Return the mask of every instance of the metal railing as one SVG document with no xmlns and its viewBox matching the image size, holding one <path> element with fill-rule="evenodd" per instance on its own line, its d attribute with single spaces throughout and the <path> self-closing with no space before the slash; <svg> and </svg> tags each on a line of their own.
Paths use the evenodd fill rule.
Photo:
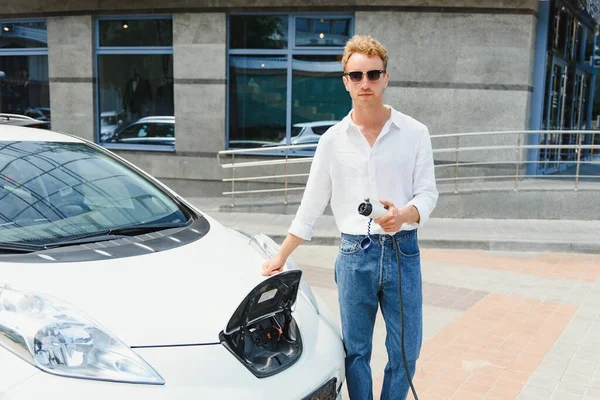
<svg viewBox="0 0 600 400">
<path fill-rule="evenodd" d="M 545 130 L 529 131 L 505 131 L 462 133 L 431 135 L 435 161 L 436 176 L 446 169 L 453 169 L 451 176 L 435 178 L 438 184 L 453 183 L 453 193 L 460 193 L 459 182 L 496 180 L 513 182 L 510 186 L 504 185 L 499 189 L 520 191 L 520 183 L 525 179 L 537 179 L 560 178 L 564 184 L 566 178 L 573 180 L 574 186 L 561 185 L 563 189 L 579 190 L 581 180 L 585 179 L 600 182 L 600 143 L 595 145 L 595 141 L 600 141 L 600 131 L 584 130 Z M 283 193 L 284 204 L 288 204 L 288 193 L 304 190 L 305 186 L 290 186 L 290 178 L 308 177 L 308 173 L 288 173 L 291 164 L 310 164 L 314 160 L 312 156 L 298 157 L 298 151 L 315 149 L 317 144 L 297 145 L 219 151 L 216 157 L 221 168 L 231 170 L 231 177 L 222 179 L 222 182 L 231 182 L 231 190 L 221 193 L 226 196 L 231 196 L 231 206 L 235 207 L 235 196 L 271 193 Z M 509 174 L 491 175 L 486 174 L 461 176 L 461 168 L 473 169 L 474 167 L 495 168 L 502 165 L 514 166 L 514 173 Z M 266 182 L 273 179 L 284 180 L 280 183 L 283 187 L 264 189 L 236 190 L 236 182 Z M 283 173 L 236 176 L 236 172 L 255 167 L 271 169 L 282 164 L 284 169 Z M 515 158 L 490 161 L 477 157 L 476 153 L 489 152 L 506 152 L 514 150 Z M 514 144 L 490 145 L 472 145 L 468 143 L 484 137 L 503 137 L 503 141 L 509 143 L 514 140 Z M 547 172 L 556 169 L 555 174 L 532 175 L 523 170 L 530 164 L 543 165 Z M 598 165 L 598 174 L 581 174 L 581 165 Z M 442 147 L 436 146 L 436 140 L 455 141 L 453 146 Z M 529 144 L 528 135 L 539 135 L 541 144 Z M 537 159 L 529 161 L 523 153 L 531 150 L 536 151 Z M 478 186 L 477 190 L 498 190 L 499 186 L 495 183 L 486 187 Z M 557 139 L 563 141 L 563 135 L 567 135 L 568 144 L 557 144 L 553 142 Z M 575 172 L 571 174 L 564 174 L 564 169 L 574 168 Z M 257 160 L 238 159 L 252 156 L 264 158 Z M 460 156 L 469 154 L 471 159 L 462 161 Z M 222 161 L 227 156 L 231 157 L 230 162 Z M 265 153 L 272 157 L 264 160 Z M 592 188 L 600 189 L 600 184 Z M 540 153 L 545 153 L 540 160 Z M 587 143 L 583 142 L 587 136 Z"/>
</svg>

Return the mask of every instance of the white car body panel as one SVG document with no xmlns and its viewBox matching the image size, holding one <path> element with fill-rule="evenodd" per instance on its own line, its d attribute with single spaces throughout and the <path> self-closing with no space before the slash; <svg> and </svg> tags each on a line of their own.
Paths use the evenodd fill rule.
<svg viewBox="0 0 600 400">
<path fill-rule="evenodd" d="M 211 227 L 206 236 L 187 245 L 168 250 L 141 256 L 126 257 L 113 260 L 54 264 L 0 263 L 0 281 L 8 283 L 18 288 L 50 295 L 75 306 L 99 322 L 115 335 L 130 346 L 150 346 L 170 344 L 198 344 L 219 342 L 218 333 L 224 329 L 232 314 L 247 294 L 265 278 L 261 274 L 263 259 L 248 244 L 248 239 L 234 233 L 212 220 Z M 173 329 L 157 329 L 157 325 L 173 327 Z M 236 277 L 230 280 L 233 273 Z"/>
<path fill-rule="evenodd" d="M 343 364 L 332 362 L 332 359 L 343 359 L 343 348 L 333 328 L 308 307 L 299 305 L 294 314 L 300 327 L 304 343 L 304 351 L 297 363 L 291 367 L 271 377 L 259 379 L 254 376 L 221 345 L 190 346 L 178 347 L 133 349 L 141 356 L 165 379 L 166 384 L 162 386 L 150 385 L 121 384 L 60 377 L 40 372 L 16 385 L 4 394 L 11 400 L 26 400 L 38 398 L 69 400 L 79 400 L 84 393 L 87 400 L 142 398 L 148 400 L 181 399 L 199 398 L 204 399 L 265 399 L 273 396 L 284 399 L 301 399 L 309 394 L 332 377 L 343 378 Z M 27 364 L 14 356 L 9 364 Z"/>
</svg>

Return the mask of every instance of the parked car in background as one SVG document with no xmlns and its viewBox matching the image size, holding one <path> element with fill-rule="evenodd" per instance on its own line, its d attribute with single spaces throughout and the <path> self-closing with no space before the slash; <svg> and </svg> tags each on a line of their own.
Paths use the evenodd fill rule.
<svg viewBox="0 0 600 400">
<path fill-rule="evenodd" d="M 293 124 L 291 132 L 291 145 L 310 144 L 316 144 L 319 140 L 322 134 L 323 134 L 331 127 L 340 121 L 318 121 Z M 286 139 L 284 139 L 278 144 L 285 145 L 286 143 Z"/>
<path fill-rule="evenodd" d="M 278 245 L 263 234 L 223 226 L 148 174 L 99 145 L 70 135 L 0 124 L 0 330 L 0 399 L 20 400 L 39 399 L 147 399 L 151 400 L 192 399 L 341 399 L 340 392 L 345 376 L 343 347 L 339 327 L 321 299 L 312 292 L 292 258 L 287 262 L 284 271 L 268 278 L 261 275 L 263 263 L 278 251 Z M 135 129 L 150 129 L 151 121 L 139 121 Z"/>
<path fill-rule="evenodd" d="M 116 131 L 107 141 L 107 143 L 133 144 L 138 145 L 163 145 L 175 148 L 175 116 L 151 116 L 142 118 L 120 130 Z"/>
<path fill-rule="evenodd" d="M 27 109 L 22 113 L 26 116 L 42 121 L 46 121 L 51 122 L 51 112 L 50 108 L 46 107 L 37 107 L 35 108 L 29 108 Z"/>
<path fill-rule="evenodd" d="M 38 120 L 31 117 L 16 114 L 0 113 L 0 127 L 3 125 L 7 125 L 27 127 L 43 129 L 50 129 L 50 122 Z"/>
<path fill-rule="evenodd" d="M 100 114 L 100 141 L 105 142 L 111 138 L 114 134 L 123 124 L 123 113 L 118 113 L 115 111 L 105 111 Z"/>
<path fill-rule="evenodd" d="M 230 140 L 229 143 L 231 149 L 246 149 L 259 148 L 261 147 L 277 145 L 276 143 L 267 141 L 251 140 Z"/>
</svg>

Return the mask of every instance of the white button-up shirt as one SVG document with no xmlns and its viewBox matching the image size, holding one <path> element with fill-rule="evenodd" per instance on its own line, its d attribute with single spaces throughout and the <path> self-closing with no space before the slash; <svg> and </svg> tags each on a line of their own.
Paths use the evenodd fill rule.
<svg viewBox="0 0 600 400">
<path fill-rule="evenodd" d="M 437 202 L 438 192 L 436 188 L 432 148 L 428 130 L 426 126 L 412 118 L 391 108 L 391 116 L 371 147 L 351 117 L 352 110 L 345 118 L 322 135 L 318 144 L 301 204 L 288 232 L 305 240 L 311 240 L 315 223 L 322 214 L 328 202 L 331 201 L 331 206 L 338 229 L 343 233 L 350 234 L 366 235 L 369 219 L 358 213 L 358 206 L 368 197 L 371 201 L 384 200 L 391 201 L 398 208 L 407 205 L 415 205 L 420 215 L 420 223 L 403 223 L 401 230 L 413 230 L 427 221 Z M 385 233 L 377 223 L 371 223 L 371 234 L 381 234 Z"/>
</svg>

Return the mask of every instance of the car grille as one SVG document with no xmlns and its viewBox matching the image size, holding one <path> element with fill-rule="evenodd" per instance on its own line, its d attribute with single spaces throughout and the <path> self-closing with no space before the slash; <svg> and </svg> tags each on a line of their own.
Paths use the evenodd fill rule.
<svg viewBox="0 0 600 400">
<path fill-rule="evenodd" d="M 337 378 L 333 378 L 312 393 L 302 400 L 336 400 L 337 394 Z"/>
</svg>

